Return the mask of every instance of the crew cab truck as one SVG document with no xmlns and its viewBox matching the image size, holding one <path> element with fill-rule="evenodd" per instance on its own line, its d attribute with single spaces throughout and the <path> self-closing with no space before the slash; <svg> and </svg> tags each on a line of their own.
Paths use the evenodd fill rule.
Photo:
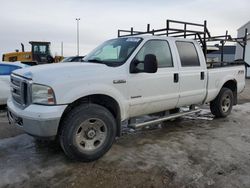
<svg viewBox="0 0 250 188">
<path fill-rule="evenodd" d="M 84 58 L 84 62 L 65 64 L 57 64 L 43 65 L 15 71 L 11 76 L 11 84 L 12 96 L 8 101 L 8 115 L 11 122 L 34 137 L 59 140 L 62 148 L 67 156 L 75 160 L 86 161 L 96 160 L 107 152 L 116 138 L 121 135 L 121 122 L 143 115 L 172 110 L 185 106 L 190 106 L 190 110 L 186 112 L 177 112 L 149 122 L 128 125 L 135 128 L 153 123 L 157 123 L 172 118 L 198 111 L 193 106 L 199 104 L 210 103 L 211 112 L 217 117 L 225 117 L 230 114 L 233 105 L 237 104 L 237 95 L 245 88 L 245 65 L 231 66 L 225 66 L 208 69 L 204 55 L 199 43 L 194 40 L 169 37 L 143 35 L 139 36 L 122 37 L 106 41 Z"/>
</svg>

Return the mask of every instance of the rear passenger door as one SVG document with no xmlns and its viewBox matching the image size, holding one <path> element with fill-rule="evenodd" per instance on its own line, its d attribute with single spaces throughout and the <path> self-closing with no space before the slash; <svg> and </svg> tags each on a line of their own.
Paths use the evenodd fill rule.
<svg viewBox="0 0 250 188">
<path fill-rule="evenodd" d="M 180 97 L 177 106 L 181 106 L 201 103 L 204 99 L 206 95 L 207 72 L 205 60 L 201 48 L 198 46 L 199 44 L 187 41 L 176 41 L 177 53 L 178 51 L 179 57 L 179 71 L 180 93 Z"/>
</svg>

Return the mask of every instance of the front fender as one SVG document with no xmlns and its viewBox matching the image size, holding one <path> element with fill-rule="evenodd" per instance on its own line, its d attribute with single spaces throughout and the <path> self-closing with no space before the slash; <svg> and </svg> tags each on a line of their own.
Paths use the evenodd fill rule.
<svg viewBox="0 0 250 188">
<path fill-rule="evenodd" d="M 99 94 L 106 95 L 112 98 L 119 104 L 121 115 L 121 119 L 123 120 L 127 118 L 128 116 L 127 112 L 128 110 L 128 103 L 126 97 L 127 96 L 116 88 L 109 85 L 101 84 L 89 84 L 83 86 L 74 88 L 69 91 L 65 92 L 65 93 L 58 96 L 57 97 L 56 95 L 58 104 L 70 104 L 79 99 L 87 96 Z"/>
</svg>

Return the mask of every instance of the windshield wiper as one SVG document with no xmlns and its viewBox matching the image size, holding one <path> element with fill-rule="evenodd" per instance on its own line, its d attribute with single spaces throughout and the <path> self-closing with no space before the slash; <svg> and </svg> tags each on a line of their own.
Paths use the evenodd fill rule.
<svg viewBox="0 0 250 188">
<path fill-rule="evenodd" d="M 102 63 L 106 64 L 104 62 L 98 59 L 91 59 L 86 61 L 88 62 L 101 63 Z"/>
<path fill-rule="evenodd" d="M 109 65 L 110 63 L 111 62 L 104 61 L 97 59 L 89 59 L 91 60 L 86 60 L 86 62 L 91 62 L 101 64 L 105 64 L 103 65 L 111 66 Z"/>
</svg>

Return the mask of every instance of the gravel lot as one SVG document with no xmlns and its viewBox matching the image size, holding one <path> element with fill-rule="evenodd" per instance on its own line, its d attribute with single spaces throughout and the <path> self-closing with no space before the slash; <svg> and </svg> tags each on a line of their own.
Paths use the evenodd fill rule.
<svg viewBox="0 0 250 188">
<path fill-rule="evenodd" d="M 198 115 L 185 117 L 180 120 L 172 122 L 168 122 L 163 128 L 157 128 L 148 130 L 131 132 L 127 130 L 122 137 L 117 140 L 109 152 L 99 160 L 91 163 L 83 163 L 73 162 L 67 159 L 58 145 L 52 142 L 48 143 L 38 143 L 31 137 L 18 130 L 12 126 L 8 125 L 6 114 L 6 110 L 0 111 L 0 187 L 108 187 L 216 187 L 221 188 L 250 187 L 250 80 L 247 80 L 247 85 L 245 91 L 240 96 L 239 105 L 235 106 L 232 113 L 228 118 L 222 119 L 215 119 L 205 107 Z"/>
</svg>

